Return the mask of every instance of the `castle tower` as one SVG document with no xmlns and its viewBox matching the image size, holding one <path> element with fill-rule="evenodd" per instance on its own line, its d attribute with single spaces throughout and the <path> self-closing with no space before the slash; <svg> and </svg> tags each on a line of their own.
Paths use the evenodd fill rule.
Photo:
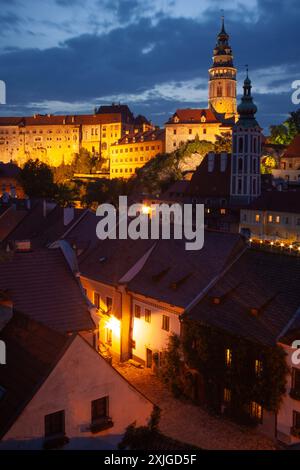
<svg viewBox="0 0 300 470">
<path fill-rule="evenodd" d="M 226 33 L 224 23 L 224 17 L 222 17 L 222 25 L 221 30 L 217 38 L 217 42 L 213 52 L 213 64 L 209 71 L 209 96 L 208 103 L 209 107 L 216 111 L 217 113 L 224 114 L 226 118 L 231 118 L 236 116 L 236 69 L 233 65 L 233 59 L 232 50 L 229 44 L 229 35 Z"/>
<path fill-rule="evenodd" d="M 253 101 L 251 93 L 251 82 L 248 76 L 248 71 L 243 87 L 243 95 L 240 103 L 237 109 L 239 117 L 233 128 L 232 141 L 231 185 L 231 201 L 239 203 L 249 203 L 261 194 L 261 175 L 260 168 L 261 148 L 262 140 L 261 129 L 255 118 L 255 113 L 257 112 L 257 108 Z"/>
</svg>

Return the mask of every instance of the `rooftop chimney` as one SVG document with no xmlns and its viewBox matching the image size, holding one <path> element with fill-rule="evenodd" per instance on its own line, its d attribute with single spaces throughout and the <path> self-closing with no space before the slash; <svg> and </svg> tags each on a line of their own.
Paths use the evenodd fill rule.
<svg viewBox="0 0 300 470">
<path fill-rule="evenodd" d="M 67 226 L 74 218 L 74 207 L 70 206 L 63 209 L 64 213 L 63 211 L 64 226 Z"/>
<path fill-rule="evenodd" d="M 214 170 L 215 157 L 215 153 L 211 151 L 211 152 L 208 153 L 208 172 L 213 172 Z"/>
<path fill-rule="evenodd" d="M 220 164 L 220 168 L 221 172 L 225 172 L 226 171 L 227 163 L 227 153 L 225 152 L 221 152 L 220 157 L 221 159 Z"/>
<path fill-rule="evenodd" d="M 49 202 L 44 199 L 43 202 L 43 217 L 46 218 L 49 213 L 50 212 L 55 208 L 56 204 L 55 202 Z"/>
<path fill-rule="evenodd" d="M 26 206 L 27 210 L 30 210 L 31 208 L 31 202 L 29 198 L 27 199 L 26 200 Z"/>
</svg>

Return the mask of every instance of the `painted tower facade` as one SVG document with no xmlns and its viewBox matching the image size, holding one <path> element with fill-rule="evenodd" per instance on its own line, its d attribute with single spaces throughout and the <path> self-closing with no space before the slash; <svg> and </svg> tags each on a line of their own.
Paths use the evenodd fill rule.
<svg viewBox="0 0 300 470">
<path fill-rule="evenodd" d="M 237 109 L 238 113 L 238 120 L 233 128 L 232 151 L 231 180 L 231 198 L 232 202 L 241 203 L 249 203 L 261 194 L 261 176 L 260 165 L 262 138 L 261 129 L 255 118 L 257 108 L 253 101 L 251 93 L 251 83 L 247 72 L 247 76 L 244 82 L 242 99 Z"/>
<path fill-rule="evenodd" d="M 221 30 L 217 38 L 217 42 L 213 52 L 213 64 L 209 71 L 209 93 L 208 102 L 209 108 L 213 109 L 217 113 L 225 115 L 225 118 L 236 118 L 236 75 L 237 71 L 233 64 L 233 57 L 232 50 L 229 44 L 229 35 L 225 32 L 224 19 L 223 17 Z"/>
</svg>

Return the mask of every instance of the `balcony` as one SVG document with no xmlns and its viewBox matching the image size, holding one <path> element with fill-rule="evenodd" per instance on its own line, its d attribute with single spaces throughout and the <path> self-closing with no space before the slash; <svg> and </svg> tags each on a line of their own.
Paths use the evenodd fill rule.
<svg viewBox="0 0 300 470">
<path fill-rule="evenodd" d="M 109 417 L 104 417 L 93 421 L 91 424 L 91 425 L 90 429 L 93 434 L 103 431 L 112 427 L 113 427 L 114 424 L 111 418 Z"/>
</svg>

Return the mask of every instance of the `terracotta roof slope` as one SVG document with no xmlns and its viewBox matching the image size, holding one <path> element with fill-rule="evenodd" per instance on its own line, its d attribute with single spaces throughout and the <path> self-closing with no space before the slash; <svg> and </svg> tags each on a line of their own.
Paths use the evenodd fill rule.
<svg viewBox="0 0 300 470">
<path fill-rule="evenodd" d="M 232 266 L 229 270 L 209 291 L 204 298 L 187 313 L 188 317 L 214 326 L 225 330 L 234 335 L 238 335 L 268 345 L 275 344 L 277 340 L 282 334 L 289 323 L 294 317 L 300 305 L 300 292 L 299 288 L 300 274 L 300 258 L 288 256 L 283 254 L 277 254 L 249 248 Z M 213 301 L 218 298 L 218 302 Z"/>
<path fill-rule="evenodd" d="M 108 239 L 98 242 L 97 246 L 83 259 L 79 261 L 80 273 L 84 276 L 95 280 L 113 285 L 117 284 L 118 282 L 135 264 L 154 244 L 156 240 L 134 240 L 128 239 L 124 240 L 118 239 L 115 240 Z"/>
<path fill-rule="evenodd" d="M 130 291 L 160 300 L 170 304 L 185 308 L 208 285 L 210 281 L 222 271 L 226 265 L 232 261 L 238 252 L 244 249 L 244 243 L 239 234 L 224 233 L 209 231 L 205 231 L 205 237 L 204 246 L 201 250 L 195 251 L 187 251 L 185 248 L 185 240 L 159 240 L 156 246 L 142 269 L 128 285 Z"/>
<path fill-rule="evenodd" d="M 297 134 L 286 150 L 283 156 L 285 158 L 293 158 L 297 157 L 300 158 L 300 134 Z"/>
<path fill-rule="evenodd" d="M 203 122 L 212 123 L 219 123 L 220 121 L 211 109 L 207 108 L 200 109 L 196 108 L 187 108 L 183 109 L 177 109 L 173 116 L 167 123 L 173 123 L 175 117 L 177 117 L 181 123 L 194 123 L 192 122 L 199 123 Z"/>
<path fill-rule="evenodd" d="M 10 259 L 1 263 L 0 276 L 0 290 L 9 291 L 14 307 L 30 317 L 60 332 L 71 332 L 89 330 L 95 327 L 89 312 L 87 302 L 82 292 L 81 287 L 72 272 L 61 250 L 57 249 L 41 249 L 32 251 L 11 253 Z"/>
<path fill-rule="evenodd" d="M 251 204 L 244 208 L 246 209 L 258 210 L 271 211 L 284 212 L 295 213 L 300 214 L 300 202 L 299 191 L 289 190 L 291 191 L 267 191 L 258 198 L 254 200 Z"/>
<path fill-rule="evenodd" d="M 189 188 L 187 190 L 188 193 L 193 196 L 212 197 L 229 197 L 230 193 L 231 158 L 231 154 L 227 154 L 226 163 L 223 168 L 221 162 L 222 158 L 221 154 L 215 154 L 211 171 L 209 171 L 209 154 L 207 154 L 202 161 L 196 170 L 190 182 Z"/>
</svg>

